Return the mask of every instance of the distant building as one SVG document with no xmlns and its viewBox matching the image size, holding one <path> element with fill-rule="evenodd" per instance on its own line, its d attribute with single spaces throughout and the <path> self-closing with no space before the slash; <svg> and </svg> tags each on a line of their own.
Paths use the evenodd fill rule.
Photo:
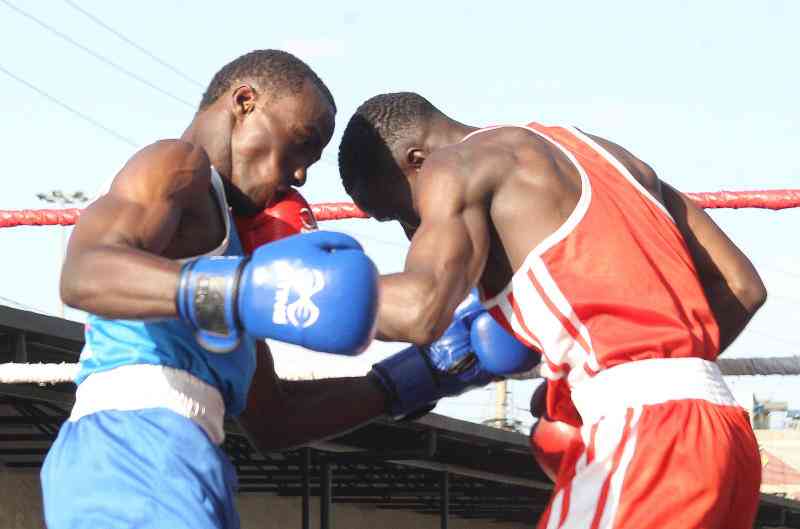
<svg viewBox="0 0 800 529">
<path fill-rule="evenodd" d="M 800 431 L 793 429 L 784 429 L 780 430 L 755 430 L 761 452 L 762 470 L 762 483 L 761 492 L 769 494 L 776 494 L 791 499 L 800 500 Z"/>
<path fill-rule="evenodd" d="M 748 391 L 734 391 L 734 396 L 738 404 L 748 411 L 760 449 L 762 468 L 762 481 L 761 492 L 800 501 L 800 410 L 789 410 L 787 402 L 762 399 Z"/>
<path fill-rule="evenodd" d="M 753 405 L 751 411 L 751 419 L 754 430 L 779 430 L 787 427 L 788 419 L 788 403 L 785 401 L 760 400 L 753 394 Z"/>
<path fill-rule="evenodd" d="M 787 410 L 787 421 L 785 427 L 791 429 L 800 430 L 800 410 Z"/>
</svg>

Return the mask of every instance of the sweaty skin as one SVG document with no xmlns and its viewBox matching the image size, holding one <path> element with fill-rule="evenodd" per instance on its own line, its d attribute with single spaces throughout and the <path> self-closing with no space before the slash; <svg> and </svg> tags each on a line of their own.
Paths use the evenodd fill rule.
<svg viewBox="0 0 800 529">
<path fill-rule="evenodd" d="M 525 129 L 507 127 L 481 133 L 461 142 L 462 138 L 475 129 L 441 116 L 430 125 L 424 136 L 408 144 L 396 161 L 410 188 L 410 198 L 401 206 L 391 206 L 392 218 L 399 219 L 411 241 L 404 272 L 382 277 L 378 330 L 380 339 L 428 343 L 440 335 L 449 322 L 455 307 L 475 284 L 493 293 L 503 289 L 532 248 L 558 228 L 575 208 L 581 193 L 580 178 L 575 168 L 557 148 Z M 708 216 L 683 195 L 659 180 L 653 169 L 621 147 L 594 135 L 594 139 L 618 158 L 651 195 L 668 209 L 685 239 L 699 273 L 701 283 L 719 325 L 721 351 L 733 341 L 766 298 L 766 289 L 752 264 Z M 367 210 L 387 210 L 380 196 L 362 206 Z"/>
<path fill-rule="evenodd" d="M 109 191 L 86 209 L 71 236 L 61 278 L 61 297 L 67 305 L 107 318 L 128 319 L 176 318 L 175 297 L 181 265 L 176 259 L 204 254 L 218 247 L 225 235 L 224 213 L 219 208 L 211 187 L 211 164 L 219 171 L 225 185 L 227 198 L 235 213 L 248 215 L 260 211 L 274 195 L 305 183 L 308 168 L 319 159 L 333 132 L 335 111 L 317 87 L 307 80 L 299 93 L 272 97 L 250 82 L 239 82 L 209 107 L 199 112 L 181 138 L 159 141 L 138 151 L 115 177 Z M 323 437 L 358 425 L 385 412 L 385 395 L 364 377 L 345 380 L 303 384 L 303 391 L 294 391 L 296 384 L 283 382 L 275 374 L 271 355 L 266 345 L 261 343 L 248 406 L 240 418 L 260 448 L 268 450 Z M 327 421 L 293 422 L 291 432 L 283 431 L 289 410 L 309 409 Z M 359 408 L 341 404 L 346 403 L 360 402 Z"/>
</svg>

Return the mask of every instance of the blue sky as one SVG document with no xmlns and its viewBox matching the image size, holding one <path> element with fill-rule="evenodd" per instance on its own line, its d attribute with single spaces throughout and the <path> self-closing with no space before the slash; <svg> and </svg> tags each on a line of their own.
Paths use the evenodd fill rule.
<svg viewBox="0 0 800 529">
<path fill-rule="evenodd" d="M 800 3 L 787 1 L 636 2 L 632 1 L 578 2 L 241 2 L 140 1 L 136 2 L 1 0 L 0 9 L 0 66 L 142 147 L 157 139 L 179 136 L 192 117 L 193 108 L 173 98 L 198 103 L 205 84 L 222 64 L 254 48 L 284 48 L 306 60 L 330 86 L 340 108 L 335 136 L 302 192 L 312 201 L 347 200 L 338 180 L 334 157 L 342 129 L 356 105 L 378 92 L 417 90 L 455 118 L 474 125 L 536 121 L 572 124 L 620 143 L 651 164 L 662 178 L 684 191 L 800 187 L 800 167 L 795 156 L 800 142 L 800 72 L 798 68 Z M 56 188 L 93 192 L 116 173 L 133 151 L 133 146 L 92 125 L 0 72 L 0 144 L 4 149 L 4 173 L 0 209 L 41 207 L 34 194 Z M 727 354 L 734 356 L 800 355 L 800 209 L 780 212 L 748 210 L 712 212 L 715 219 L 754 261 L 770 289 L 769 302 Z M 3 255 L 0 296 L 52 313 L 58 313 L 57 283 L 60 260 L 60 227 L 0 229 Z M 357 235 L 383 271 L 400 270 L 407 244 L 399 228 L 370 221 L 346 221 L 325 225 Z M 735 391 L 785 399 L 800 408 L 797 378 L 730 379 Z M 487 414 L 494 397 L 486 390 L 443 404 L 442 410 L 477 421 Z M 80 7 L 193 79 L 185 80 L 88 18 L 73 6 Z M 161 92 L 125 74 L 7 6 L 10 2 L 62 34 L 157 87 Z M 515 383 L 515 406 L 524 407 L 531 383 Z"/>
</svg>

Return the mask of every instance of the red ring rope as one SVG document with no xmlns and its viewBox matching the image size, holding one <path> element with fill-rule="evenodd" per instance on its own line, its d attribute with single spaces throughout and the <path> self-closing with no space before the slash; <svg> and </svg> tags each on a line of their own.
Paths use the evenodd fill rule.
<svg viewBox="0 0 800 529">
<path fill-rule="evenodd" d="M 800 207 L 800 189 L 780 189 L 778 190 L 729 191 L 690 193 L 686 194 L 701 207 L 707 209 L 730 208 L 755 208 L 776 210 Z M 37 225 L 74 225 L 81 212 L 79 208 L 47 209 L 0 210 L 0 228 Z M 358 218 L 368 218 L 367 214 L 351 203 L 341 202 L 312 204 L 312 211 L 318 221 L 340 220 Z"/>
<path fill-rule="evenodd" d="M 724 208 L 736 209 L 743 208 L 757 208 L 775 210 L 794 208 L 800 207 L 800 189 L 780 189 L 774 190 L 729 191 L 685 193 L 701 207 L 705 209 Z"/>
</svg>

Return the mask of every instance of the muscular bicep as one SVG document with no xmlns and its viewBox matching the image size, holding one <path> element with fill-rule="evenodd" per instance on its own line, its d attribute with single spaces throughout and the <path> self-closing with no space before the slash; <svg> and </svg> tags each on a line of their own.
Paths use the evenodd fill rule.
<svg viewBox="0 0 800 529">
<path fill-rule="evenodd" d="M 164 256 L 164 251 L 173 239 L 179 224 L 190 204 L 209 192 L 210 166 L 203 150 L 183 142 L 158 142 L 142 150 L 133 157 L 117 176 L 110 190 L 89 207 L 78 222 L 70 240 L 61 275 L 60 290 L 62 300 L 72 307 L 108 318 L 158 318 L 176 316 L 174 296 L 181 264 Z"/>
<path fill-rule="evenodd" d="M 409 342 L 418 345 L 426 345 L 440 337 L 450 323 L 455 309 L 480 278 L 487 259 L 490 243 L 488 214 L 490 199 L 489 179 L 481 178 L 470 164 L 461 163 L 458 153 L 447 153 L 449 157 L 442 156 L 429 158 L 417 176 L 414 193 L 419 225 L 414 229 L 404 225 L 407 234 L 413 233 L 403 272 L 381 276 L 377 336 L 380 340 Z"/>
<path fill-rule="evenodd" d="M 443 282 L 440 288 L 449 290 L 454 288 L 465 295 L 471 286 L 475 284 L 481 275 L 488 253 L 489 237 L 485 211 L 482 207 L 473 206 L 454 208 L 449 211 L 437 212 L 423 219 L 413 238 L 405 264 L 405 272 L 425 273 Z"/>
<path fill-rule="evenodd" d="M 435 175 L 441 180 L 429 186 L 419 205 L 421 223 L 412 240 L 405 266 L 405 273 L 425 277 L 424 285 L 427 290 L 428 315 L 434 330 L 433 334 L 438 335 L 446 328 L 456 307 L 479 280 L 485 265 L 489 249 L 488 209 L 485 198 L 469 190 L 459 175 Z"/>
<path fill-rule="evenodd" d="M 96 200 L 85 210 L 76 226 L 70 241 L 70 252 L 106 246 L 122 246 L 145 251 L 154 254 L 161 254 L 171 240 L 177 229 L 186 204 L 199 195 L 207 192 L 210 180 L 209 165 L 205 156 L 199 149 L 181 142 L 160 142 L 142 150 L 131 159 L 115 178 L 108 192 Z"/>
<path fill-rule="evenodd" d="M 123 194 L 109 193 L 97 200 L 84 211 L 79 222 L 76 226 L 70 240 L 70 252 L 88 250 L 99 247 L 122 246 L 139 249 L 158 255 L 165 249 L 177 229 L 180 220 L 182 209 L 174 200 L 168 197 L 155 198 L 148 206 Z"/>
</svg>

